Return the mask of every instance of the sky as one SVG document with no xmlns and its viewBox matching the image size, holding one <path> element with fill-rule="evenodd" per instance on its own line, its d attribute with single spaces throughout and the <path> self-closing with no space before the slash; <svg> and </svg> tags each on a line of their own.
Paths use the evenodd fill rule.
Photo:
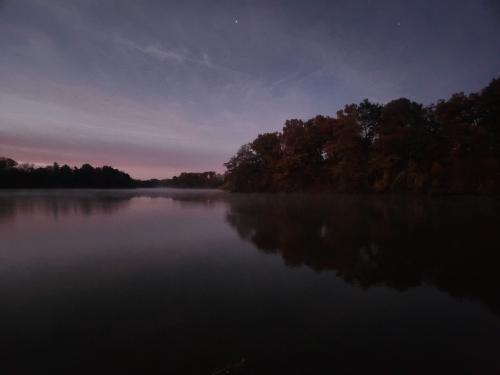
<svg viewBox="0 0 500 375">
<path fill-rule="evenodd" d="M 199 0 L 0 0 L 0 155 L 41 165 L 57 162 L 76 166 L 87 162 L 95 166 L 110 165 L 126 171 L 136 178 L 166 178 L 184 171 L 224 170 L 223 164 L 243 145 L 261 133 L 280 130 L 287 118 L 311 118 L 318 114 L 333 115 L 346 104 L 359 102 L 365 98 L 382 103 L 403 97 L 427 104 L 460 91 L 468 93 L 479 90 L 500 74 L 500 0 Z"/>
</svg>

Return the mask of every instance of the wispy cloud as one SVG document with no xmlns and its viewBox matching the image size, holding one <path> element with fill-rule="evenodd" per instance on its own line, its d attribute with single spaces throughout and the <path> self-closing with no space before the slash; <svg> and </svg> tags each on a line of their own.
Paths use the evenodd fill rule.
<svg viewBox="0 0 500 375">
<path fill-rule="evenodd" d="M 168 48 L 163 46 L 160 44 L 151 44 L 143 45 L 139 43 L 121 38 L 115 38 L 116 41 L 129 47 L 130 49 L 138 51 L 152 58 L 162 62 L 170 62 L 179 64 L 186 63 L 190 63 L 205 68 L 221 72 L 229 73 L 235 75 L 250 77 L 250 75 L 244 73 L 221 64 L 214 63 L 206 51 L 198 55 L 190 52 L 185 48 L 179 49 Z"/>
<path fill-rule="evenodd" d="M 185 54 L 176 51 L 163 48 L 153 45 L 142 46 L 131 42 L 130 41 L 129 46 L 154 58 L 163 61 L 171 61 L 181 63 L 187 59 Z"/>
</svg>

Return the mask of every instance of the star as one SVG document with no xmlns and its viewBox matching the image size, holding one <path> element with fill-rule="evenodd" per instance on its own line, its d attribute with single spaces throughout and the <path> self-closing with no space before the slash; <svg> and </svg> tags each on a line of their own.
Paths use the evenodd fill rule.
<svg viewBox="0 0 500 375">
<path fill-rule="evenodd" d="M 234 23 L 237 24 L 238 24 L 239 20 L 238 22 L 238 19 L 234 19 Z"/>
</svg>

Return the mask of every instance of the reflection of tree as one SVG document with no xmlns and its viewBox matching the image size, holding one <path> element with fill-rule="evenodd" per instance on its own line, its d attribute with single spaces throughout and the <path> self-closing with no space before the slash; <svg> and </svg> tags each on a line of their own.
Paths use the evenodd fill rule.
<svg viewBox="0 0 500 375">
<path fill-rule="evenodd" d="M 58 194 L 50 193 L 16 194 L 0 194 L 0 222 L 4 220 L 8 221 L 20 214 L 24 215 L 28 214 L 32 215 L 37 213 L 57 218 L 75 214 L 88 216 L 96 214 L 110 215 L 127 206 L 130 202 L 131 196 L 125 194 L 117 195 L 107 194 L 107 195 L 88 193 L 64 193 Z"/>
<path fill-rule="evenodd" d="M 111 215 L 127 207 L 135 197 L 169 199 L 183 206 L 210 207 L 221 202 L 228 205 L 227 222 L 238 231 L 239 236 L 255 245 L 259 250 L 280 255 L 289 267 L 305 265 L 317 271 L 333 271 L 344 280 L 364 288 L 376 285 L 387 285 L 400 291 L 426 283 L 445 290 L 455 296 L 479 299 L 500 314 L 500 299 L 497 292 L 500 276 L 497 269 L 500 259 L 500 254 L 497 250 L 500 237 L 497 225 L 500 220 L 500 201 L 495 198 L 452 197 L 442 198 L 334 195 L 247 195 L 231 194 L 215 191 L 200 191 L 152 189 L 102 192 L 98 190 L 0 193 L 0 221 L 13 219 L 19 214 L 40 214 L 61 217 L 69 215 Z"/>
<path fill-rule="evenodd" d="M 11 220 L 18 214 L 34 214 L 38 213 L 56 218 L 71 215 L 82 215 L 89 216 L 97 214 L 111 215 L 122 209 L 126 208 L 134 198 L 145 197 L 153 199 L 170 199 L 184 206 L 211 206 L 225 196 L 223 192 L 215 190 L 163 189 L 132 189 L 128 190 L 41 190 L 37 191 L 23 190 L 0 192 L 0 222 Z"/>
<path fill-rule="evenodd" d="M 318 271 L 333 270 L 346 281 L 367 288 L 374 285 L 383 284 L 399 290 L 427 283 L 443 289 L 455 296 L 479 299 L 500 314 L 500 301 L 497 291 L 500 279 L 497 267 L 500 255 L 497 249 L 500 238 L 496 223 L 500 222 L 500 202 L 492 199 L 458 198 L 434 199 L 394 197 L 333 196 L 263 196 L 249 198 L 231 199 L 227 220 L 237 231 L 240 236 L 265 252 L 279 254 L 288 266 L 306 265 Z"/>
</svg>

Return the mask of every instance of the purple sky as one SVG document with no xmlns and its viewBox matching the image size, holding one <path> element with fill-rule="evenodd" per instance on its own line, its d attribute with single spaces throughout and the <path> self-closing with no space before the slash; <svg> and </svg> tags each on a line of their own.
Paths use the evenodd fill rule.
<svg viewBox="0 0 500 375">
<path fill-rule="evenodd" d="M 0 0 L 0 155 L 42 164 L 53 163 L 111 165 L 127 171 L 134 177 L 168 177 L 183 171 L 223 170 L 222 164 L 242 145 L 262 132 L 279 130 L 287 118 L 307 118 L 317 114 L 333 114 L 345 104 L 368 99 L 383 102 L 404 96 L 427 104 L 457 91 L 476 91 L 500 75 L 500 2 L 496 0 L 363 0 L 324 1 L 270 0 L 185 1 L 135 0 Z"/>
</svg>

